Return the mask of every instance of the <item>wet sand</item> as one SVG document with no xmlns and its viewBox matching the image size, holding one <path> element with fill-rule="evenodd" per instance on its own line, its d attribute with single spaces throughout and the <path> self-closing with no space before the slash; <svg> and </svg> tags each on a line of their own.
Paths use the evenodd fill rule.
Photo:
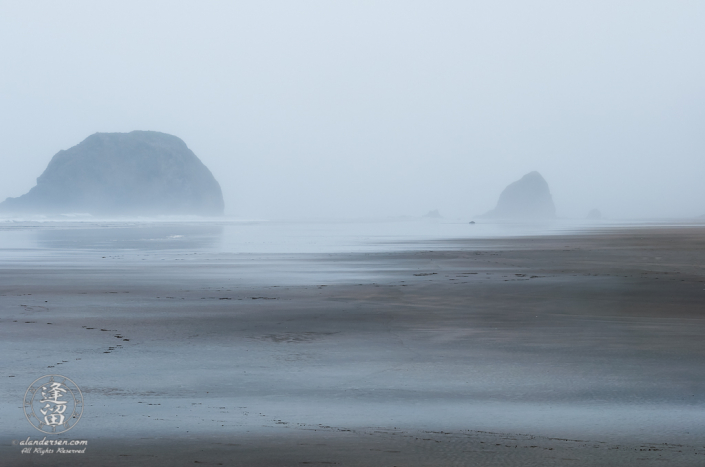
<svg viewBox="0 0 705 467">
<path fill-rule="evenodd" d="M 270 255 L 213 253 L 197 250 L 52 250 L 51 255 L 6 252 L 0 268 L 1 406 L 0 456 L 7 465 L 240 465 L 245 466 L 346 465 L 357 466 L 528 465 L 702 465 L 705 454 L 705 228 L 699 227 L 618 229 L 578 235 L 440 241 L 385 253 Z M 44 437 L 27 423 L 21 408 L 25 389 L 36 377 L 54 373 L 68 376 L 82 389 L 86 406 L 80 423 L 60 438 L 89 440 L 86 454 L 22 454 L 13 440 Z"/>
</svg>

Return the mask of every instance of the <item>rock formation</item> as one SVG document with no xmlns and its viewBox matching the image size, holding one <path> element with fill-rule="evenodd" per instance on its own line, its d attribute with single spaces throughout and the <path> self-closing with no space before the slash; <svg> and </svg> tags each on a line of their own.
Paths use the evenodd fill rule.
<svg viewBox="0 0 705 467">
<path fill-rule="evenodd" d="M 543 220 L 555 218 L 555 208 L 548 185 L 542 176 L 538 172 L 533 171 L 507 186 L 501 194 L 495 208 L 479 217 L 501 219 L 524 220 Z"/>
<path fill-rule="evenodd" d="M 96 133 L 70 149 L 60 151 L 54 156 L 34 187 L 27 193 L 17 198 L 9 198 L 0 204 L 2 212 L 50 214 L 75 213 L 88 213 L 92 215 L 156 215 L 171 214 L 204 215 L 223 215 L 224 204 L 220 186 L 209 170 L 187 146 L 182 140 L 175 136 L 151 131 L 135 131 L 128 133 Z"/>
<path fill-rule="evenodd" d="M 427 218 L 436 218 L 434 219 L 442 218 L 442 216 L 440 214 L 439 210 L 431 210 L 422 217 Z"/>
</svg>

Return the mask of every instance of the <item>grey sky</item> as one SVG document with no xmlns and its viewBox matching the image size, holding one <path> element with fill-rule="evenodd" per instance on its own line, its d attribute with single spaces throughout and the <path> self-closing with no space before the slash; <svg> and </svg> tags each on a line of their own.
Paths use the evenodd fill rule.
<svg viewBox="0 0 705 467">
<path fill-rule="evenodd" d="M 287 217 L 420 215 L 436 207 L 446 216 L 467 218 L 491 209 L 504 186 L 532 170 L 539 170 L 549 183 L 561 217 L 584 217 L 595 206 L 608 216 L 693 216 L 705 213 L 705 2 L 425 1 L 285 2 L 0 2 L 0 136 L 1 140 L 0 199 L 28 192 L 55 152 L 75 145 L 93 132 L 156 130 L 180 136 L 212 171 L 223 188 L 227 213 L 240 217 Z"/>
</svg>

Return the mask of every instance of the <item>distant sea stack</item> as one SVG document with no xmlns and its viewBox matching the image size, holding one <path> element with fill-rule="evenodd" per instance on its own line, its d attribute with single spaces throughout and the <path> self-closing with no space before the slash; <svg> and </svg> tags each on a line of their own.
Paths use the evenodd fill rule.
<svg viewBox="0 0 705 467">
<path fill-rule="evenodd" d="M 548 185 L 542 176 L 537 172 L 533 171 L 507 186 L 501 194 L 496 207 L 480 217 L 486 218 L 520 220 L 546 220 L 555 218 L 555 206 Z"/>
<path fill-rule="evenodd" d="M 54 156 L 34 187 L 27 193 L 17 198 L 9 198 L 0 204 L 0 211 L 14 213 L 48 214 L 87 213 L 94 215 L 202 215 L 211 216 L 223 214 L 224 203 L 220 186 L 208 169 L 179 137 L 152 131 L 133 131 L 129 133 L 95 133 L 70 149 L 60 151 Z"/>
</svg>

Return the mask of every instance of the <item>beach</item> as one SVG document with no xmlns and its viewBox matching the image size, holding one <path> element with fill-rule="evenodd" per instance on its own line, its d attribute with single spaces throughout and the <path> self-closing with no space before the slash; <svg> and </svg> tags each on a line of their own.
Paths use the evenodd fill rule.
<svg viewBox="0 0 705 467">
<path fill-rule="evenodd" d="M 505 231 L 504 235 L 460 235 L 469 225 L 411 238 L 365 234 L 370 247 L 349 243 L 303 248 L 312 231 L 283 228 L 299 237 L 257 234 L 257 247 L 233 247 L 236 228 L 215 223 L 134 226 L 106 223 L 89 226 L 5 228 L 0 254 L 0 376 L 1 402 L 0 455 L 8 465 L 104 465 L 371 466 L 540 465 L 544 466 L 641 465 L 702 465 L 705 454 L 705 306 L 705 225 L 635 225 L 586 227 L 567 232 Z M 46 438 L 88 440 L 85 453 L 22 453 L 19 441 L 45 437 L 27 422 L 22 403 L 27 387 L 40 376 L 65 375 L 80 387 L 85 405 L 81 418 L 70 431 Z"/>
</svg>

